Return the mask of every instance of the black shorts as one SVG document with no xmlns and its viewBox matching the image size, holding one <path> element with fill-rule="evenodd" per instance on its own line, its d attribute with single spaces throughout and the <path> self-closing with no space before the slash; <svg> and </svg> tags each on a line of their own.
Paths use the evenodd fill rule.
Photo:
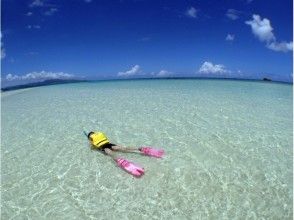
<svg viewBox="0 0 294 220">
<path fill-rule="evenodd" d="M 99 150 L 104 151 L 105 151 L 106 147 L 107 148 L 111 149 L 113 145 L 114 146 L 116 145 L 111 143 L 107 143 L 105 144 L 99 148 Z"/>
</svg>

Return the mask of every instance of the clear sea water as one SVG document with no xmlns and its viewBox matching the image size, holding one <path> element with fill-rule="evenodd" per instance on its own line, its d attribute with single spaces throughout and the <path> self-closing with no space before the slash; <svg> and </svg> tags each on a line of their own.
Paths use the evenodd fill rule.
<svg viewBox="0 0 294 220">
<path fill-rule="evenodd" d="M 137 81 L 115 81 L 58 85 L 34 88 L 2 93 L 1 102 L 2 106 L 1 159 L 1 219 L 135 219 L 280 219 L 293 219 L 293 170 L 292 85 L 260 82 L 216 80 L 139 80 Z M 147 172 L 141 179 L 135 178 L 123 171 L 108 157 L 90 148 L 87 140 L 83 133 L 83 129 L 88 130 L 104 131 L 112 142 L 128 146 L 150 145 L 165 149 L 166 155 L 162 160 L 132 153 L 123 153 L 117 154 L 143 166 Z"/>
</svg>

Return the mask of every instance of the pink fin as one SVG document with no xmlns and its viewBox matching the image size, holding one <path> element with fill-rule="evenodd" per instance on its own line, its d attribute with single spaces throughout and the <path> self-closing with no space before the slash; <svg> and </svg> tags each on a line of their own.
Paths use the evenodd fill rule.
<svg viewBox="0 0 294 220">
<path fill-rule="evenodd" d="M 118 165 L 123 169 L 127 171 L 129 173 L 137 177 L 139 177 L 143 175 L 144 173 L 144 168 L 140 167 L 140 166 L 128 161 L 127 160 L 122 158 L 119 158 L 116 160 Z"/>
<path fill-rule="evenodd" d="M 143 154 L 150 156 L 157 157 L 157 158 L 161 158 L 163 155 L 164 154 L 164 150 L 162 149 L 156 149 L 151 147 L 145 146 L 144 146 L 140 148 L 140 151 L 144 153 Z"/>
</svg>

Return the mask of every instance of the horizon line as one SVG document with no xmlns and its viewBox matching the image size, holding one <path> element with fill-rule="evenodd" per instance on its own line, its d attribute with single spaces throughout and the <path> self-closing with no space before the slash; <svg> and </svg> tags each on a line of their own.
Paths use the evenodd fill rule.
<svg viewBox="0 0 294 220">
<path fill-rule="evenodd" d="M 110 81 L 114 81 L 135 80 L 179 80 L 183 79 L 206 80 L 223 80 L 244 81 L 262 82 L 269 83 L 280 83 L 284 84 L 293 85 L 293 80 L 291 81 L 283 81 L 273 80 L 265 77 L 261 79 L 247 78 L 214 77 L 154 77 L 142 78 L 139 77 L 135 78 L 119 78 L 97 79 L 49 79 L 37 82 L 33 82 L 24 84 L 17 85 L 4 87 L 1 86 L 1 92 L 5 92 L 10 91 L 28 88 L 29 88 L 54 85 L 61 84 L 65 84 L 78 83 L 89 82 Z"/>
</svg>

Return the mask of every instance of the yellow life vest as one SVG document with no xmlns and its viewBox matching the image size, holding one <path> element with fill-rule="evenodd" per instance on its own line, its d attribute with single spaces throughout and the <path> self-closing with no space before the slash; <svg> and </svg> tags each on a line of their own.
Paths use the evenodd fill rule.
<svg viewBox="0 0 294 220">
<path fill-rule="evenodd" d="M 90 135 L 91 140 L 92 138 L 91 142 L 94 147 L 99 148 L 103 146 L 105 144 L 110 143 L 106 136 L 101 132 L 96 132 Z"/>
</svg>

